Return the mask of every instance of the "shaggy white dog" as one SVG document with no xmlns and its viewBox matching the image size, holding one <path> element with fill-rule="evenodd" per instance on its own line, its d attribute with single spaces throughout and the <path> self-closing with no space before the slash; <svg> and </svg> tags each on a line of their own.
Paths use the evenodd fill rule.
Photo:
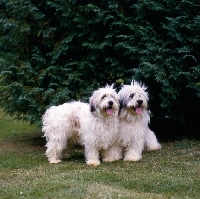
<svg viewBox="0 0 200 199">
<path fill-rule="evenodd" d="M 64 156 L 63 155 L 65 149 L 69 150 L 71 145 L 76 143 L 80 144 L 84 146 L 86 162 L 89 165 L 97 166 L 100 165 L 99 155 L 101 155 L 104 161 L 113 161 L 119 159 L 119 155 L 118 148 L 112 146 L 116 141 L 118 137 L 119 120 L 118 116 L 119 110 L 119 103 L 118 96 L 116 92 L 113 88 L 113 86 L 106 86 L 105 88 L 101 88 L 95 91 L 91 97 L 89 104 L 80 102 L 72 102 L 57 106 L 53 106 L 48 109 L 42 117 L 43 123 L 42 131 L 43 131 L 47 141 L 46 148 L 47 146 L 46 155 L 51 163 L 59 163 Z"/>
<path fill-rule="evenodd" d="M 147 110 L 148 104 L 148 93 L 145 91 L 146 87 L 135 81 L 131 81 L 131 85 L 124 85 L 118 94 L 121 106 L 121 110 L 119 116 L 120 120 L 119 137 L 120 144 L 123 150 L 124 154 L 124 161 L 136 161 L 142 158 L 142 152 L 145 147 L 148 150 L 156 150 L 161 148 L 161 146 L 158 142 L 154 132 L 149 129 L 148 124 L 150 120 L 149 111 Z"/>
</svg>

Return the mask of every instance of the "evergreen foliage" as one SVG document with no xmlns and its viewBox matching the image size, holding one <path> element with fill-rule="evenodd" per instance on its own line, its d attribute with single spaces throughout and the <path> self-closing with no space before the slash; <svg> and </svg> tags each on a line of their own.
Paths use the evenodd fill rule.
<svg viewBox="0 0 200 199">
<path fill-rule="evenodd" d="M 200 12 L 200 4 L 198 0 L 185 1 L 160 0 L 101 0 L 97 1 L 67 0 L 1 0 L 0 5 L 0 69 L 1 73 L 0 80 L 0 104 L 8 114 L 33 123 L 40 123 L 43 112 L 50 106 L 57 105 L 72 100 L 88 101 L 91 92 L 101 86 L 115 82 L 118 88 L 122 82 L 128 84 L 134 78 L 147 84 L 150 95 L 150 107 L 155 119 L 167 117 L 180 121 L 189 121 L 194 112 L 200 112 Z"/>
</svg>

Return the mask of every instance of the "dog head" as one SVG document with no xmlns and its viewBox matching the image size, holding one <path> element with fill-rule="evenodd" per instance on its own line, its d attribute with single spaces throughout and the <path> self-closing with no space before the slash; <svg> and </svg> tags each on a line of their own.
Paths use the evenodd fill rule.
<svg viewBox="0 0 200 199">
<path fill-rule="evenodd" d="M 149 93 L 145 92 L 146 88 L 145 86 L 135 81 L 133 81 L 132 80 L 131 85 L 124 85 L 118 94 L 120 102 L 120 108 L 122 109 L 126 109 L 126 111 L 131 113 L 134 114 L 142 114 L 143 111 L 147 109 L 148 105 L 148 94 Z"/>
<path fill-rule="evenodd" d="M 93 94 L 90 99 L 89 103 L 91 112 L 95 115 L 99 115 L 99 114 L 103 115 L 103 117 L 117 116 L 119 111 L 119 102 L 117 93 L 114 88 L 113 90 L 113 85 L 109 86 L 107 85 L 106 87 L 102 88 L 99 89 L 93 92 Z"/>
</svg>

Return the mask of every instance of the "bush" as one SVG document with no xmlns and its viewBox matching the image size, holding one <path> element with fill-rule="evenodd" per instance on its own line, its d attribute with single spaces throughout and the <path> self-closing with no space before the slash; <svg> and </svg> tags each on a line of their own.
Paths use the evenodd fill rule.
<svg viewBox="0 0 200 199">
<path fill-rule="evenodd" d="M 192 115 L 200 109 L 200 40 L 199 36 L 200 28 L 200 19 L 199 2 L 195 0 L 188 1 L 156 0 L 133 1 L 127 0 L 122 1 L 112 0 L 91 1 L 73 0 L 66 1 L 62 0 L 2 0 L 0 4 L 0 67 L 1 75 L 0 104 L 7 113 L 21 119 L 35 123 L 40 123 L 42 114 L 49 106 L 56 105 L 72 100 L 78 100 L 87 101 L 92 91 L 101 86 L 115 82 L 118 89 L 121 83 L 129 84 L 133 78 L 143 82 L 147 85 L 150 96 L 150 108 L 152 112 L 154 121 L 163 120 L 166 116 L 174 120 L 185 122 L 191 121 Z"/>
</svg>

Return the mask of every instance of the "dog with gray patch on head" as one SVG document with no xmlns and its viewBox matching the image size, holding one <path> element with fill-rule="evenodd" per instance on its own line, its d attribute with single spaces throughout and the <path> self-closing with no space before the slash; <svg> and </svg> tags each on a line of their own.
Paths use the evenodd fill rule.
<svg viewBox="0 0 200 199">
<path fill-rule="evenodd" d="M 47 141 L 46 148 L 47 146 L 46 155 L 50 163 L 60 163 L 62 158 L 65 157 L 65 151 L 70 149 L 70 146 L 77 143 L 84 146 L 86 162 L 89 165 L 96 166 L 100 165 L 100 154 L 104 162 L 108 161 L 110 162 L 119 159 L 119 148 L 115 147 L 116 142 L 118 137 L 119 121 L 118 115 L 119 111 L 119 102 L 117 93 L 113 87 L 114 86 L 106 86 L 105 88 L 101 88 L 93 92 L 93 93 L 89 101 L 89 104 L 80 102 L 75 102 L 65 103 L 61 105 L 57 106 L 53 106 L 48 109 L 45 113 L 42 118 L 43 123 L 42 130 Z"/>
<path fill-rule="evenodd" d="M 123 151 L 124 161 L 139 161 L 142 157 L 142 152 L 145 148 L 148 150 L 156 150 L 162 148 L 158 141 L 153 131 L 150 130 L 148 126 L 150 119 L 148 108 L 148 93 L 145 91 L 146 87 L 136 81 L 132 81 L 130 85 L 124 85 L 118 93 L 119 98 L 121 106 L 121 110 L 119 116 L 120 121 L 119 134 L 119 143 Z"/>
</svg>

